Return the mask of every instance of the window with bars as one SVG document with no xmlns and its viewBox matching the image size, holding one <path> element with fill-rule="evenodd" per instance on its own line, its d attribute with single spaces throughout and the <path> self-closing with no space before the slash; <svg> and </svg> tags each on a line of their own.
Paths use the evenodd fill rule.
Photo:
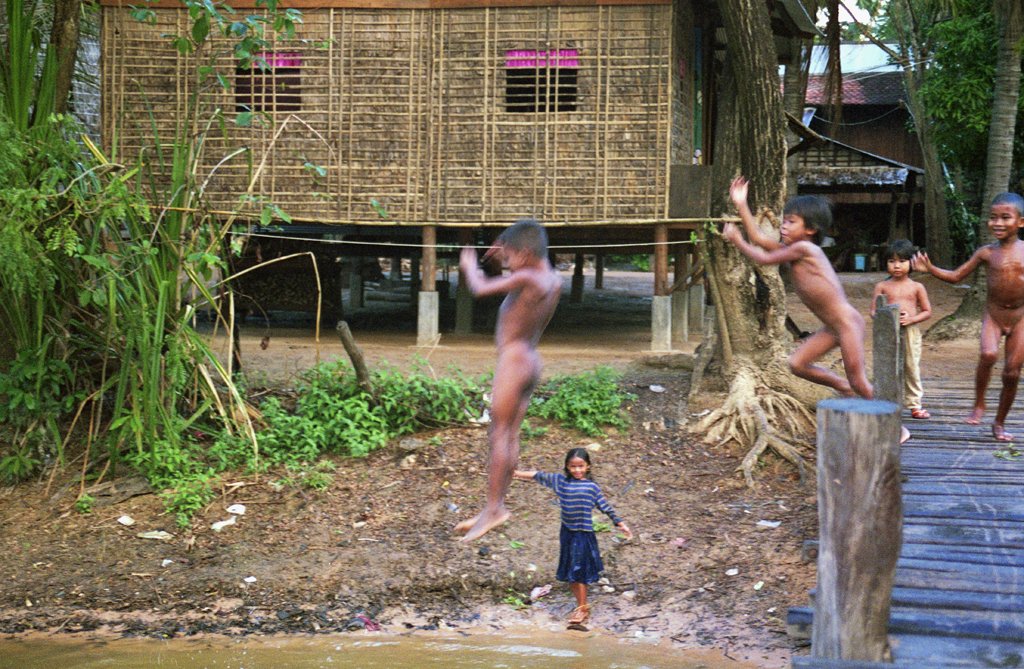
<svg viewBox="0 0 1024 669">
<path fill-rule="evenodd" d="M 265 52 L 259 53 L 249 67 L 241 67 L 236 70 L 235 83 L 235 101 L 236 111 L 241 112 L 261 113 L 298 111 L 301 107 L 301 78 L 302 58 L 300 53 Z"/>
<path fill-rule="evenodd" d="M 575 111 L 577 107 L 579 58 L 577 49 L 545 50 L 510 50 L 505 52 L 506 90 L 505 107 L 507 112 L 522 113 L 557 111 Z"/>
</svg>

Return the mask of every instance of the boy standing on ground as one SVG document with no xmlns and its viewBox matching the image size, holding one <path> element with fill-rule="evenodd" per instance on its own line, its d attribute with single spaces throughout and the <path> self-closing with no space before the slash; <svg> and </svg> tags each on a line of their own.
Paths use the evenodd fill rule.
<svg viewBox="0 0 1024 669">
<path fill-rule="evenodd" d="M 974 408 L 964 422 L 975 425 L 980 424 L 985 408 L 985 394 L 998 353 L 1000 338 L 1006 337 L 1002 387 L 995 419 L 991 429 L 993 437 L 998 441 L 1012 441 L 1013 437 L 1005 431 L 1004 424 L 1016 394 L 1022 365 L 1024 360 L 1024 243 L 1018 237 L 1018 232 L 1024 225 L 1024 198 L 1015 193 L 1006 192 L 996 196 L 991 205 L 987 225 L 995 241 L 980 248 L 963 264 L 955 270 L 945 270 L 932 265 L 926 253 L 918 252 L 912 260 L 914 269 L 926 271 L 938 278 L 951 283 L 961 282 L 982 263 L 987 264 L 987 295 L 980 340 L 980 355 L 976 371 Z"/>
<path fill-rule="evenodd" d="M 464 247 L 460 259 L 460 270 L 472 294 L 477 297 L 507 295 L 500 306 L 496 328 L 497 359 L 493 381 L 489 430 L 490 454 L 488 468 L 487 504 L 479 515 L 456 525 L 455 532 L 464 532 L 463 542 L 474 540 L 507 520 L 510 514 L 503 503 L 518 460 L 520 445 L 520 430 L 534 389 L 540 377 L 541 361 L 536 349 L 540 337 L 555 311 L 562 289 L 562 280 L 548 261 L 547 236 L 542 224 L 529 218 L 518 221 L 502 233 L 483 259 L 497 253 L 510 274 L 489 278 L 478 267 L 476 250 Z"/>
<path fill-rule="evenodd" d="M 830 231 L 832 219 L 828 201 L 816 196 L 799 196 L 788 200 L 784 208 L 780 240 L 773 239 L 760 230 L 747 204 L 748 182 L 740 176 L 731 183 L 730 196 L 737 209 L 750 242 L 746 241 L 738 227 L 732 223 L 726 223 L 722 233 L 742 253 L 758 265 L 789 264 L 793 287 L 803 303 L 822 321 L 823 327 L 805 339 L 789 358 L 790 369 L 797 376 L 834 389 L 844 396 L 873 397 L 873 389 L 865 373 L 864 337 L 865 323 L 861 315 L 848 301 L 834 269 L 819 246 L 821 238 Z M 814 363 L 835 346 L 840 346 L 846 379 Z"/>
<path fill-rule="evenodd" d="M 884 296 L 887 304 L 899 306 L 899 320 L 901 327 L 901 337 L 904 350 L 904 404 L 914 419 L 930 419 L 930 413 L 921 406 L 923 393 L 920 375 L 920 365 L 922 334 L 918 324 L 931 317 L 931 305 L 924 285 L 910 278 L 911 261 L 917 249 L 909 240 L 901 239 L 890 243 L 887 250 L 887 270 L 890 277 L 876 284 L 871 302 L 871 316 L 875 317 L 877 297 Z"/>
</svg>

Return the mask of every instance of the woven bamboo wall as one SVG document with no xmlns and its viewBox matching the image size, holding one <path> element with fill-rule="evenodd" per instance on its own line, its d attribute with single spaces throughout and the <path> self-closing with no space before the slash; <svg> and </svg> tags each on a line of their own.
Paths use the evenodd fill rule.
<svg viewBox="0 0 1024 669">
<path fill-rule="evenodd" d="M 235 127 L 236 92 L 211 85 L 205 90 L 193 132 L 207 135 L 199 173 L 217 207 L 234 207 L 254 172 L 259 174 L 253 192 L 276 203 L 295 218 L 332 222 L 381 220 L 374 200 L 397 222 L 502 221 L 529 213 L 548 221 L 666 218 L 672 96 L 672 7 L 663 5 L 422 10 L 306 9 L 294 39 L 273 44 L 272 52 L 300 59 L 299 106 L 267 113 L 273 121 L 247 128 Z M 178 121 L 186 117 L 197 66 L 211 58 L 230 83 L 237 77 L 226 44 L 214 45 L 209 54 L 179 56 L 162 34 L 185 34 L 188 28 L 184 10 L 156 9 L 157 25 L 138 24 L 125 9 L 104 6 L 102 43 L 104 143 L 125 157 L 156 154 L 154 136 L 169 145 Z M 506 106 L 507 52 L 519 50 L 544 54 L 557 49 L 572 50 L 576 73 L 575 109 L 513 113 Z M 238 146 L 251 147 L 251 154 L 223 161 Z M 222 110 L 227 123 L 209 125 L 214 108 Z"/>
</svg>

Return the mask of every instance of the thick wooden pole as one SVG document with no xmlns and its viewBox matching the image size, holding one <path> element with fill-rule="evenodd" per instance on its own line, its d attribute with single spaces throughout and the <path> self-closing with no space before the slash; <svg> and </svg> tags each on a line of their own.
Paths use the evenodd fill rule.
<svg viewBox="0 0 1024 669">
<path fill-rule="evenodd" d="M 892 586 L 901 543 L 902 517 L 899 456 L 900 406 L 892 402 L 857 399 L 830 399 L 818 403 L 817 452 L 818 456 L 817 480 L 820 541 L 812 637 L 812 656 L 817 658 L 882 662 L 889 656 L 887 636 Z"/>
<path fill-rule="evenodd" d="M 875 315 L 872 326 L 873 344 L 873 374 L 874 398 L 893 402 L 902 408 L 904 387 L 903 378 L 903 355 L 898 305 L 887 305 L 884 296 L 879 296 L 876 303 Z"/>
</svg>

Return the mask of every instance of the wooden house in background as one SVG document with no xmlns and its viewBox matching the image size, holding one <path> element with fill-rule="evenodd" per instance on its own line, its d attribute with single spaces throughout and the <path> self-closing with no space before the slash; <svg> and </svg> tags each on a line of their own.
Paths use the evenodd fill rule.
<svg viewBox="0 0 1024 669">
<path fill-rule="evenodd" d="M 238 69 L 225 48 L 215 66 L 227 74 L 227 90 L 212 85 L 202 95 L 207 118 L 218 108 L 228 122 L 207 131 L 199 177 L 215 210 L 234 210 L 256 174 L 252 194 L 278 205 L 293 218 L 285 237 L 336 242 L 313 247 L 326 259 L 386 256 L 412 258 L 418 294 L 418 343 L 433 343 L 438 333 L 437 260 L 461 244 L 486 243 L 518 217 L 533 216 L 545 223 L 557 252 L 602 256 L 620 244 L 642 244 L 624 252 L 656 254 L 652 348 L 666 351 L 685 329 L 687 298 L 671 299 L 668 266 L 673 254 L 676 273 L 686 272 L 689 236 L 697 218 L 708 216 L 707 165 L 694 165 L 694 155 L 713 161 L 714 61 L 724 48 L 713 0 L 295 0 L 303 16 L 293 39 L 279 39 L 261 56 L 266 68 Z M 165 35 L 188 32 L 188 11 L 175 0 L 154 1 L 155 23 L 136 22 L 125 0 L 102 0 L 102 123 L 105 146 L 124 158 L 153 157 L 186 113 L 204 55 L 180 56 Z M 798 0 L 771 2 L 781 39 L 814 30 Z M 455 329 L 467 330 L 472 302 L 459 290 Z M 249 111 L 273 120 L 240 128 L 230 120 Z M 331 277 L 324 297 L 341 313 L 340 283 Z M 241 11 L 254 11 L 252 0 L 230 0 Z M 227 161 L 223 158 L 244 145 L 251 153 Z M 576 262 L 581 294 L 582 262 Z"/>
<path fill-rule="evenodd" d="M 925 237 L 924 222 L 922 154 L 905 101 L 906 95 L 902 71 L 888 61 L 884 52 L 874 44 L 844 44 L 841 48 L 843 106 L 839 125 L 830 123 L 830 103 L 825 92 L 824 55 L 819 52 L 812 59 L 812 69 L 808 83 L 804 123 L 813 132 L 805 134 L 790 164 L 801 194 L 824 194 L 834 203 L 836 244 L 842 255 L 837 264 L 840 269 L 871 269 L 876 258 L 873 250 L 893 239 L 904 238 L 923 244 Z M 858 255 L 863 257 L 861 266 L 857 266 Z"/>
</svg>

